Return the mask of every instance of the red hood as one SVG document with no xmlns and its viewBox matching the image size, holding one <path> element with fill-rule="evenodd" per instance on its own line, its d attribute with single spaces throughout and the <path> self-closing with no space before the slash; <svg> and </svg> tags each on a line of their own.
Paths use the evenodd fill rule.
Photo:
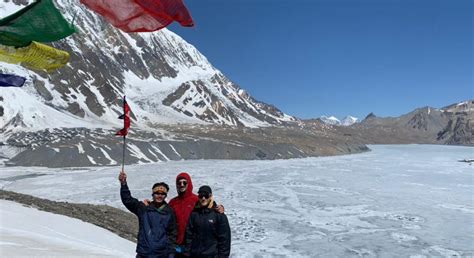
<svg viewBox="0 0 474 258">
<path fill-rule="evenodd" d="M 181 179 L 186 179 L 188 183 L 187 186 L 187 188 L 184 194 L 180 195 L 179 196 L 179 192 L 178 191 L 178 195 L 180 198 L 184 198 L 188 196 L 193 194 L 193 184 L 191 178 L 189 174 L 185 172 L 181 172 L 176 178 L 176 184 L 177 186 L 177 182 Z"/>
</svg>

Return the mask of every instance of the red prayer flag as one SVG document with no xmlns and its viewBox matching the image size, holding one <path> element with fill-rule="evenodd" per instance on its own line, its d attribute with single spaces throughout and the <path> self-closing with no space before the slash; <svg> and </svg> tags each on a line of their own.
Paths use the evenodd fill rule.
<svg viewBox="0 0 474 258">
<path fill-rule="evenodd" d="M 124 114 L 120 116 L 119 115 L 119 119 L 123 119 L 124 121 L 124 128 L 117 132 L 116 135 L 125 136 L 127 135 L 130 127 L 131 122 L 130 121 L 130 113 L 131 111 L 129 105 L 127 104 L 125 96 L 124 96 L 123 100 L 123 104 Z"/>
<path fill-rule="evenodd" d="M 195 25 L 190 14 L 184 4 L 182 0 L 80 0 L 81 3 L 85 5 L 90 9 L 103 16 L 114 26 L 126 32 L 149 32 L 158 30 L 164 28 L 174 21 L 179 22 L 182 26 L 191 27 Z"/>
</svg>

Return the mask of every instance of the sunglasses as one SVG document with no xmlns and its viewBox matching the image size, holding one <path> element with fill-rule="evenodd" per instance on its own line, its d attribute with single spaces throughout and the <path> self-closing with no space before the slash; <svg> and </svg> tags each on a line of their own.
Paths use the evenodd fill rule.
<svg viewBox="0 0 474 258">
<path fill-rule="evenodd" d="M 188 184 L 187 181 L 183 180 L 184 181 L 179 181 L 178 180 L 177 185 L 182 186 L 180 185 L 186 186 Z"/>
<path fill-rule="evenodd" d="M 198 195 L 199 199 L 203 199 L 201 198 L 205 197 L 203 198 L 208 199 L 210 196 L 210 194 L 206 192 L 202 192 L 204 193 L 199 193 Z"/>
<path fill-rule="evenodd" d="M 154 192 L 153 191 L 152 196 L 155 195 L 167 196 L 167 193 L 159 192 Z"/>
</svg>

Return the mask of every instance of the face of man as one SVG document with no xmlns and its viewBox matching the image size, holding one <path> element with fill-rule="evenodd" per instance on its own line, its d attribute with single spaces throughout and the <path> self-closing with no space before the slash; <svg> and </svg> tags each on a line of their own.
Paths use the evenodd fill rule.
<svg viewBox="0 0 474 258">
<path fill-rule="evenodd" d="M 177 182 L 177 187 L 178 193 L 182 193 L 186 192 L 188 183 L 186 179 L 179 179 Z"/>
<path fill-rule="evenodd" d="M 165 200 L 167 195 L 167 191 L 165 187 L 161 186 L 158 186 L 153 189 L 152 198 L 153 196 L 153 201 L 157 203 L 163 203 Z"/>
<path fill-rule="evenodd" d="M 212 194 L 211 194 L 207 192 L 202 192 L 198 194 L 200 205 L 203 207 L 205 207 L 209 205 L 211 197 L 212 197 Z"/>
</svg>

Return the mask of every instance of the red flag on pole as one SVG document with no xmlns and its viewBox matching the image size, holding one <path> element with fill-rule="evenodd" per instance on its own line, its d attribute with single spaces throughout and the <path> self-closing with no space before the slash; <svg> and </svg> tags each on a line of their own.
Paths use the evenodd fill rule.
<svg viewBox="0 0 474 258">
<path fill-rule="evenodd" d="M 80 2 L 95 12 L 103 16 L 114 26 L 126 32 L 149 32 L 158 30 L 164 28 L 174 21 L 179 22 L 182 26 L 191 27 L 195 25 L 189 12 L 185 6 L 182 0 L 80 0 Z"/>
<path fill-rule="evenodd" d="M 128 134 L 128 131 L 130 127 L 131 122 L 130 121 L 130 113 L 131 111 L 129 105 L 127 104 L 125 96 L 123 98 L 123 106 L 124 114 L 123 114 L 118 118 L 124 120 L 124 128 L 117 132 L 116 135 L 125 136 Z"/>
</svg>

